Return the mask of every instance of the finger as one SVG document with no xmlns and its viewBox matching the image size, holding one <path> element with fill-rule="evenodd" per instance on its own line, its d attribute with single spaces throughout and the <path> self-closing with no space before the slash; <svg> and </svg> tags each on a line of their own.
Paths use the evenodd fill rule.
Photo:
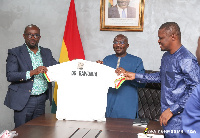
<svg viewBox="0 0 200 138">
<path fill-rule="evenodd" d="M 127 80 L 133 80 L 132 77 L 132 73 L 130 72 L 126 72 L 125 74 L 124 72 L 126 79 Z"/>
<path fill-rule="evenodd" d="M 162 127 L 163 122 L 162 124 L 162 120 L 160 120 L 160 124 Z"/>
<path fill-rule="evenodd" d="M 165 124 L 165 120 L 162 120 L 162 123 L 165 127 L 166 125 Z"/>
<path fill-rule="evenodd" d="M 164 124 L 165 127 L 167 124 L 167 122 L 165 118 L 163 125 Z"/>
<path fill-rule="evenodd" d="M 121 73 L 125 74 L 123 73 L 127 72 L 123 69 L 121 71 Z"/>
<path fill-rule="evenodd" d="M 166 117 L 165 121 L 165 125 L 169 124 L 168 123 L 169 118 L 168 120 Z"/>
<path fill-rule="evenodd" d="M 115 71 L 115 74 L 116 72 L 118 76 L 120 73 L 120 69 L 118 67 Z"/>
<path fill-rule="evenodd" d="M 162 127 L 162 118 L 161 117 L 159 118 L 160 124 Z"/>
<path fill-rule="evenodd" d="M 45 67 L 43 68 L 44 72 L 47 72 L 47 68 Z"/>
<path fill-rule="evenodd" d="M 46 67 L 42 66 L 39 68 L 39 71 L 40 73 L 44 73 Z"/>
<path fill-rule="evenodd" d="M 42 69 L 41 68 L 40 73 L 43 73 L 45 71 Z"/>
<path fill-rule="evenodd" d="M 117 68 L 117 71 L 118 75 L 119 75 L 124 72 L 124 69 L 122 67 L 118 67 L 120 68 Z"/>
<path fill-rule="evenodd" d="M 125 80 L 130 80 L 132 79 L 128 76 L 124 77 L 127 79 Z"/>
<path fill-rule="evenodd" d="M 126 77 L 127 76 L 127 72 L 126 72 L 122 74 L 124 75 L 122 76 Z"/>
<path fill-rule="evenodd" d="M 165 121 L 165 127 L 167 125 L 167 121 Z"/>
</svg>

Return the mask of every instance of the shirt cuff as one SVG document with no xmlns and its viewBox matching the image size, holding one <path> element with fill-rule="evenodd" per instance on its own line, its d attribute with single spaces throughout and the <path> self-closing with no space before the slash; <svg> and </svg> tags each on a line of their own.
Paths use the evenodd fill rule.
<svg viewBox="0 0 200 138">
<path fill-rule="evenodd" d="M 180 114 L 182 112 L 182 108 L 177 104 L 173 104 L 175 105 L 170 106 L 170 110 L 173 114 L 174 115 Z"/>
<path fill-rule="evenodd" d="M 30 79 L 31 78 L 30 75 L 30 71 L 27 71 L 26 74 L 26 80 Z"/>
<path fill-rule="evenodd" d="M 135 75 L 135 79 L 143 79 L 144 74 L 136 73 Z"/>
<path fill-rule="evenodd" d="M 144 74 L 136 73 L 135 76 L 135 80 L 140 83 L 145 83 L 143 82 Z"/>
</svg>

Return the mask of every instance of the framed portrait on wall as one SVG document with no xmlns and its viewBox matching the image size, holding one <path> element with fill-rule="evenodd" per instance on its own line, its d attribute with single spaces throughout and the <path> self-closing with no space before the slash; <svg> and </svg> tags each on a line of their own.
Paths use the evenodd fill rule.
<svg viewBox="0 0 200 138">
<path fill-rule="evenodd" d="M 100 30 L 103 31 L 143 31 L 144 17 L 144 10 L 145 0 L 100 0 Z"/>
</svg>

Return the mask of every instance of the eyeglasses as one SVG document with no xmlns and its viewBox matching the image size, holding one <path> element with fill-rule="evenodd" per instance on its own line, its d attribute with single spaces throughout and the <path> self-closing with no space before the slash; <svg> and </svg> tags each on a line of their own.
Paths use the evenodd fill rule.
<svg viewBox="0 0 200 138">
<path fill-rule="evenodd" d="M 113 41 L 113 44 L 122 44 L 122 45 L 126 43 L 123 41 Z"/>
<path fill-rule="evenodd" d="M 36 39 L 40 38 L 40 35 L 38 34 L 24 34 L 27 35 L 29 39 L 33 37 Z"/>
</svg>

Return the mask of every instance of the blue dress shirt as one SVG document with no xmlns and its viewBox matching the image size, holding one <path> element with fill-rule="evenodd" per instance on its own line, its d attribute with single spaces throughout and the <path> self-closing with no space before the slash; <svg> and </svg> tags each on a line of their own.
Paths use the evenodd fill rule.
<svg viewBox="0 0 200 138">
<path fill-rule="evenodd" d="M 156 83 L 161 82 L 161 112 L 165 111 L 169 107 L 173 114 L 173 116 L 168 122 L 167 126 L 163 126 L 164 130 L 167 130 L 165 134 L 165 136 L 170 138 L 175 137 L 179 137 L 179 133 L 175 133 L 178 132 L 173 130 L 182 130 L 181 125 L 181 114 L 183 111 L 186 102 L 192 91 L 196 86 L 199 82 L 199 67 L 195 56 L 191 53 L 183 46 L 182 46 L 173 54 L 168 53 L 170 52 L 165 52 L 162 58 L 161 63 L 160 72 L 158 73 L 146 74 L 145 75 L 141 74 L 136 74 L 136 80 L 139 81 L 147 83 L 148 82 L 154 82 Z"/>
<path fill-rule="evenodd" d="M 198 85 L 194 91 L 192 93 L 187 102 L 185 106 L 184 112 L 182 114 L 182 127 L 185 133 L 181 134 L 180 138 L 200 138 L 200 85 Z"/>
</svg>

